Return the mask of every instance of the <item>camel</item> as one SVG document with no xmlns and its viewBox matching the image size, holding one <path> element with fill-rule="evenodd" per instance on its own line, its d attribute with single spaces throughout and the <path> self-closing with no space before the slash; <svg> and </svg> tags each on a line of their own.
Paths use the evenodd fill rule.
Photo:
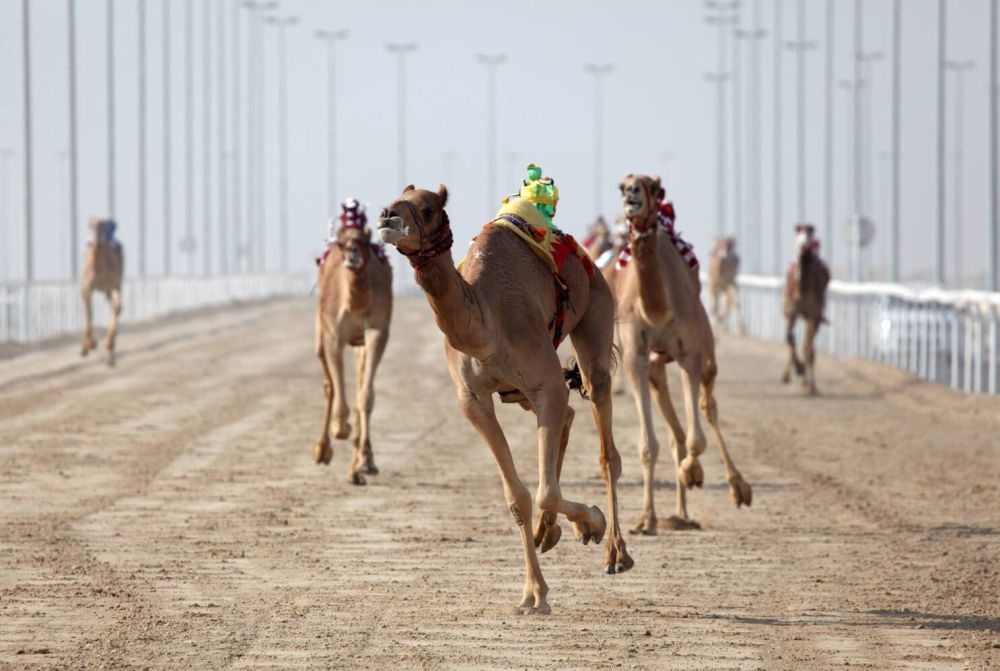
<svg viewBox="0 0 1000 671">
<path fill-rule="evenodd" d="M 122 307 L 122 293 L 121 289 L 124 264 L 122 244 L 114 237 L 116 225 L 113 220 L 92 217 L 89 222 L 91 237 L 86 250 L 80 280 L 85 319 L 80 356 L 87 356 L 96 346 L 92 331 L 92 305 L 91 294 L 95 291 L 104 292 L 111 304 L 111 321 L 105 338 L 106 362 L 109 367 L 115 364 L 115 342 L 119 326 L 119 318 Z"/>
<path fill-rule="evenodd" d="M 540 216 L 536 202 L 523 198 L 530 183 L 526 179 L 520 197 L 510 200 L 496 220 L 481 231 L 468 250 L 461 271 L 456 270 L 451 254 L 452 236 L 445 206 L 449 197 L 444 184 L 436 192 L 407 186 L 399 198 L 382 211 L 378 230 L 383 241 L 394 246 L 409 259 L 446 341 L 444 352 L 462 411 L 493 452 L 503 483 L 504 498 L 522 539 L 526 574 L 522 598 L 515 611 L 520 614 L 549 614 L 548 589 L 539 565 L 536 546 L 544 552 L 556 545 L 562 533 L 555 519 L 558 512 L 570 519 L 578 541 L 598 543 L 608 531 L 604 564 L 608 573 L 620 573 L 634 566 L 619 525 L 617 482 L 621 472 L 621 460 L 612 436 L 611 376 L 614 298 L 601 274 L 588 272 L 589 261 L 580 258 L 573 240 L 559 276 L 511 229 L 498 224 L 504 216 L 521 222 L 533 234 L 544 235 L 548 221 Z M 556 347 L 563 334 L 570 338 L 600 438 L 599 464 L 608 495 L 608 521 L 599 508 L 564 499 L 559 478 L 574 416 Z M 537 416 L 539 482 L 535 501 L 541 513 L 532 534 L 532 503 L 529 492 L 519 477 L 508 444 L 494 411 L 494 392 L 505 402 L 516 402 Z M 566 301 L 557 300 L 554 281 L 563 283 L 568 293 Z M 540 169 L 529 165 L 529 177 L 540 180 Z"/>
<path fill-rule="evenodd" d="M 582 243 L 589 257 L 596 262 L 605 252 L 613 247 L 613 240 L 611 231 L 603 217 L 599 216 L 597 220 L 591 226 L 586 237 Z"/>
<path fill-rule="evenodd" d="M 661 202 L 664 194 L 658 177 L 628 175 L 620 186 L 631 233 L 628 263 L 621 257 L 611 281 L 617 301 L 625 367 L 640 418 L 639 454 L 643 470 L 643 509 L 634 533 L 654 535 L 658 528 L 654 505 L 655 468 L 660 448 L 654 434 L 651 395 L 667 422 L 677 475 L 676 513 L 669 520 L 670 529 L 698 528 L 698 524 L 687 517 L 686 488 L 703 485 L 703 470 L 698 458 L 706 448 L 706 440 L 696 411 L 700 406 L 724 462 L 731 498 L 737 507 L 752 504 L 752 490 L 731 459 L 719 427 L 718 408 L 714 393 L 717 368 L 714 340 L 708 317 L 700 300 L 700 285 L 692 249 L 673 230 L 672 205 Z M 665 365 L 675 360 L 680 368 L 686 411 L 686 429 L 682 429 L 669 395 Z"/>
<path fill-rule="evenodd" d="M 341 217 L 330 221 L 330 235 L 323 256 L 317 259 L 319 296 L 317 313 L 315 350 L 324 371 L 325 410 L 322 433 L 314 449 L 314 459 L 319 464 L 330 464 L 333 454 L 330 436 L 332 414 L 334 438 L 348 439 L 352 432 L 344 382 L 343 351 L 349 345 L 354 348 L 356 367 L 356 403 L 352 416 L 356 431 L 348 477 L 353 484 L 362 485 L 366 482 L 363 473 L 375 475 L 379 472 L 374 462 L 370 434 L 370 419 L 375 400 L 374 377 L 388 341 L 392 309 L 392 272 L 381 246 L 371 242 L 363 206 L 353 199 L 343 202 Z"/>
<path fill-rule="evenodd" d="M 816 395 L 814 342 L 820 326 L 825 320 L 824 316 L 826 289 L 830 279 L 829 269 L 819 256 L 819 241 L 814 238 L 815 228 L 810 224 L 799 224 L 795 226 L 798 258 L 786 272 L 784 291 L 784 313 L 787 323 L 786 339 L 789 347 L 789 359 L 782 377 L 782 383 L 790 383 L 792 370 L 803 379 L 803 384 L 809 395 Z M 794 328 L 799 317 L 805 321 L 806 327 L 801 359 L 797 356 Z"/>
<path fill-rule="evenodd" d="M 709 293 L 709 311 L 715 323 L 728 328 L 731 313 L 735 316 L 737 332 L 743 333 L 743 325 L 740 310 L 737 281 L 740 262 L 740 258 L 736 251 L 736 240 L 732 237 L 720 237 L 716 241 L 710 256 L 708 273 Z"/>
</svg>

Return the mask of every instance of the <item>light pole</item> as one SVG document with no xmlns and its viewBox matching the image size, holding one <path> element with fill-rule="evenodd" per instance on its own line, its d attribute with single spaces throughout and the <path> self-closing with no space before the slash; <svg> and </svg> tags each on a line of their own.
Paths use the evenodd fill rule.
<svg viewBox="0 0 1000 671">
<path fill-rule="evenodd" d="M 854 113 L 853 136 L 854 178 L 854 212 L 852 218 L 854 244 L 853 248 L 852 278 L 856 283 L 862 280 L 861 264 L 861 243 L 863 184 L 862 158 L 863 152 L 862 135 L 862 86 L 866 86 L 869 82 L 863 82 L 863 58 L 863 19 L 861 0 L 855 0 L 854 7 Z"/>
<path fill-rule="evenodd" d="M 233 131 L 232 135 L 233 183 L 233 212 L 231 236 L 231 244 L 235 253 L 234 270 L 238 273 L 245 271 L 244 263 L 242 230 L 245 228 L 241 209 L 242 189 L 242 172 L 241 149 L 242 134 L 241 119 L 242 98 L 241 83 L 241 43 L 240 0 L 233 0 L 232 15 L 232 63 L 233 69 L 232 114 Z"/>
<path fill-rule="evenodd" d="M 955 83 L 954 156 L 955 164 L 953 176 L 954 180 L 953 209 L 954 226 L 953 245 L 953 260 L 954 268 L 953 281 L 956 287 L 960 286 L 961 281 L 963 230 L 963 188 L 964 136 L 963 132 L 964 110 L 964 74 L 974 68 L 974 62 L 970 60 L 964 61 L 945 60 L 945 69 L 955 75 Z"/>
<path fill-rule="evenodd" d="M 847 80 L 839 80 L 838 87 L 846 93 L 844 115 L 845 137 L 857 136 L 859 130 L 856 125 L 857 117 L 852 115 L 857 97 L 857 89 L 863 84 Z M 856 244 L 860 238 L 859 229 L 855 221 L 857 215 L 853 213 L 849 219 L 853 233 L 849 236 L 849 240 L 853 239 L 855 246 L 848 245 L 848 257 L 849 277 L 856 280 L 858 274 L 856 270 L 859 266 L 859 257 Z M 845 152 L 845 181 L 855 185 L 855 198 L 857 181 L 859 158 L 857 150 L 857 143 L 853 143 L 851 152 Z M 856 204 L 853 209 L 856 213 L 857 209 Z"/>
<path fill-rule="evenodd" d="M 277 27 L 278 33 L 279 125 L 279 205 L 280 251 L 279 267 L 282 273 L 288 270 L 288 196 L 287 164 L 288 144 L 287 111 L 287 45 L 286 32 L 288 27 L 298 23 L 298 18 L 293 16 L 280 17 L 271 16 L 264 19 L 267 24 Z"/>
<path fill-rule="evenodd" d="M 889 243 L 890 247 L 889 276 L 890 282 L 898 282 L 900 277 L 900 249 L 899 245 L 900 211 L 900 158 L 901 144 L 900 125 L 901 103 L 901 0 L 893 0 L 893 56 L 892 111 L 892 206 L 889 225 Z"/>
<path fill-rule="evenodd" d="M 185 234 L 180 243 L 180 249 L 187 258 L 187 274 L 193 274 L 193 255 L 195 245 L 193 231 L 193 175 L 194 169 L 193 154 L 194 150 L 193 131 L 193 33 L 192 0 L 187 0 L 185 7 L 185 42 L 184 46 L 185 58 L 185 74 L 184 78 L 185 90 L 185 225 Z"/>
<path fill-rule="evenodd" d="M 945 68 L 946 56 L 946 21 L 947 17 L 945 0 L 938 0 L 938 75 L 937 96 L 937 173 L 936 196 L 937 222 L 934 246 L 934 282 L 939 286 L 943 286 L 945 274 L 945 172 L 946 168 L 945 119 L 946 72 Z"/>
<path fill-rule="evenodd" d="M 68 93 L 69 145 L 68 149 L 69 163 L 69 198 L 68 231 L 70 246 L 70 278 L 75 279 L 78 275 L 78 236 L 77 232 L 78 210 L 78 182 L 77 163 L 78 157 L 76 67 L 76 43 L 75 0 L 67 0 L 67 11 L 68 43 L 67 47 L 68 59 Z"/>
<path fill-rule="evenodd" d="M 146 261 L 146 131 L 146 0 L 138 0 L 138 11 L 137 15 L 138 27 L 138 116 L 137 124 L 138 134 L 138 207 L 137 220 L 138 237 L 137 242 L 138 252 L 138 274 L 141 278 L 147 274 Z"/>
<path fill-rule="evenodd" d="M 782 139 L 783 135 L 782 120 L 782 51 L 783 38 L 782 23 L 783 19 L 782 14 L 783 5 L 782 0 L 774 0 L 774 27 L 773 84 L 774 92 L 773 115 L 773 212 L 774 228 L 773 235 L 772 274 L 780 277 L 781 271 L 782 244 L 784 230 L 782 208 Z"/>
<path fill-rule="evenodd" d="M 823 237 L 826 241 L 827 248 L 826 253 L 828 265 L 833 266 L 833 230 L 833 176 L 834 171 L 833 160 L 833 135 L 834 113 L 833 109 L 834 87 L 834 40 L 835 36 L 834 27 L 835 22 L 834 5 L 834 0 L 827 0 L 826 7 L 825 79 L 825 100 L 824 157 L 824 208 Z"/>
<path fill-rule="evenodd" d="M 862 85 L 860 92 L 862 102 L 863 122 L 861 130 L 862 160 L 860 164 L 862 179 L 861 206 L 859 211 L 870 215 L 874 210 L 871 194 L 873 181 L 872 159 L 873 153 L 873 98 L 875 88 L 874 84 L 873 65 L 884 60 L 884 54 L 878 51 L 860 53 L 858 57 L 862 64 Z"/>
<path fill-rule="evenodd" d="M 217 57 L 217 122 L 218 144 L 218 181 L 219 253 L 219 270 L 221 274 L 229 274 L 229 257 L 231 253 L 228 230 L 228 174 L 227 167 L 228 161 L 226 116 L 226 41 L 225 18 L 226 9 L 224 3 L 218 3 L 218 9 L 216 45 L 218 50 Z"/>
<path fill-rule="evenodd" d="M 319 39 L 325 41 L 327 50 L 327 208 L 329 216 L 333 216 L 337 211 L 338 194 L 336 187 L 336 135 L 336 42 L 347 38 L 349 34 L 347 30 L 317 30 L 314 35 Z"/>
<path fill-rule="evenodd" d="M 211 274 L 211 246 L 212 238 L 211 203 L 212 199 L 211 130 L 211 94 L 212 90 L 211 73 L 211 5 L 205 2 L 202 6 L 202 82 L 202 158 L 203 172 L 202 176 L 203 196 L 203 242 L 202 246 L 203 260 L 203 273 L 206 277 Z"/>
<path fill-rule="evenodd" d="M 108 163 L 107 167 L 108 211 L 108 216 L 114 220 L 116 210 L 115 193 L 115 113 L 114 44 L 114 19 L 113 0 L 106 0 L 106 41 L 107 103 L 107 141 Z"/>
<path fill-rule="evenodd" d="M 0 219 L 3 223 L 3 237 L 2 241 L 3 255 L 0 259 L 3 263 L 4 271 L 2 279 L 6 280 L 12 278 L 9 261 L 10 257 L 8 251 L 11 247 L 10 243 L 11 231 L 8 200 L 9 194 L 9 161 L 15 156 L 15 152 L 10 148 L 3 146 L 0 150 Z"/>
<path fill-rule="evenodd" d="M 747 191 L 747 216 L 748 222 L 743 231 L 752 230 L 757 240 L 757 248 L 753 253 L 756 257 L 753 267 L 759 272 L 763 272 L 763 251 L 761 182 L 760 176 L 763 169 L 761 150 L 762 146 L 761 129 L 761 67 L 760 46 L 767 33 L 761 26 L 761 0 L 754 0 L 753 7 L 754 26 L 752 30 L 737 30 L 737 37 L 750 43 L 750 84 L 747 98 L 748 108 L 747 118 L 748 122 Z M 740 240 L 745 250 L 750 251 L 749 241 Z"/>
<path fill-rule="evenodd" d="M 458 153 L 452 149 L 441 154 L 443 183 L 447 186 L 451 187 L 453 165 Z"/>
<path fill-rule="evenodd" d="M 997 223 L 1000 218 L 1000 199 L 998 199 L 998 144 L 998 73 L 997 44 L 998 0 L 990 0 L 990 73 L 989 106 L 990 164 L 989 168 L 990 182 L 990 214 L 988 226 L 988 272 L 986 288 L 991 291 L 1000 291 L 1000 264 L 998 264 L 998 238 L 1000 238 L 1000 228 Z"/>
<path fill-rule="evenodd" d="M 517 185 L 518 190 L 520 187 L 521 177 L 519 169 L 517 165 L 521 158 L 520 152 L 516 151 L 508 151 L 505 155 L 505 169 L 507 176 L 512 179 L 512 184 Z"/>
<path fill-rule="evenodd" d="M 602 194 L 603 180 L 602 170 L 603 164 L 603 78 L 614 70 L 614 65 L 610 63 L 598 64 L 589 63 L 584 65 L 584 71 L 594 76 L 594 194 L 595 202 L 594 207 L 596 215 L 602 214 L 603 204 Z"/>
<path fill-rule="evenodd" d="M 497 203 L 495 195 L 496 183 L 497 144 L 496 99 L 496 75 L 497 67 L 506 61 L 506 54 L 478 54 L 476 58 L 478 63 L 485 65 L 487 69 L 487 163 L 486 180 L 487 216 L 491 215 L 495 210 Z"/>
<path fill-rule="evenodd" d="M 245 248 L 249 270 L 262 272 L 265 264 L 265 253 L 263 237 L 264 196 L 263 179 L 264 162 L 263 143 L 263 118 L 264 82 L 262 27 L 255 13 L 270 11 L 277 7 L 277 1 L 244 0 L 242 6 L 248 11 L 247 30 L 247 101 L 246 106 L 247 118 L 246 141 L 247 145 L 246 236 Z"/>
<path fill-rule="evenodd" d="M 405 120 L 406 98 L 405 60 L 406 55 L 416 50 L 418 44 L 412 43 L 388 43 L 384 46 L 391 53 L 397 55 L 398 97 L 398 108 L 397 112 L 398 134 L 398 188 L 402 189 L 406 184 L 407 169 L 406 164 L 406 124 Z"/>
<path fill-rule="evenodd" d="M 806 182 L 805 137 L 806 112 L 805 97 L 805 54 L 816 47 L 815 42 L 805 40 L 806 24 L 806 18 L 804 6 L 804 0 L 798 0 L 797 9 L 797 40 L 786 42 L 786 48 L 796 53 L 797 74 L 796 145 L 796 173 L 797 182 L 796 205 L 796 220 L 801 223 L 806 221 L 806 193 L 805 186 Z"/>
<path fill-rule="evenodd" d="M 24 180 L 25 184 L 24 199 L 25 228 L 24 249 L 25 278 L 28 283 L 34 279 L 33 254 L 33 194 L 32 171 L 32 122 L 30 50 L 30 15 L 28 5 L 28 0 L 22 0 L 22 13 L 23 85 L 24 163 Z"/>
<path fill-rule="evenodd" d="M 717 236 L 725 234 L 727 228 L 726 191 L 726 149 L 725 130 L 726 116 L 725 83 L 732 78 L 732 73 L 726 71 L 727 39 L 729 28 L 737 25 L 739 20 L 738 11 L 740 4 L 739 0 L 732 0 L 728 2 L 719 2 L 715 0 L 706 0 L 705 7 L 713 13 L 705 17 L 705 22 L 718 28 L 717 44 L 718 52 L 717 72 L 706 75 L 707 80 L 717 85 L 717 136 L 716 140 L 717 158 L 717 223 L 715 232 Z M 732 64 L 737 64 L 738 60 L 734 59 Z"/>
<path fill-rule="evenodd" d="M 171 202 L 172 198 L 171 163 L 171 72 L 170 25 L 171 21 L 170 8 L 171 2 L 162 2 L 162 75 L 163 97 L 162 104 L 163 126 L 163 182 L 162 186 L 163 246 L 163 275 L 168 276 L 172 274 L 172 241 Z"/>
</svg>

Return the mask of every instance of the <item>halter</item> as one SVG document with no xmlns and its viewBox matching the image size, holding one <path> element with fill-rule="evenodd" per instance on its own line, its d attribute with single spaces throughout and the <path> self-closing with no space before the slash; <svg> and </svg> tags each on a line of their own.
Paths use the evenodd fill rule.
<svg viewBox="0 0 1000 671">
<path fill-rule="evenodd" d="M 450 250 L 453 244 L 453 237 L 450 227 L 450 223 L 446 211 L 442 208 L 441 213 L 442 219 L 441 226 L 431 234 L 427 234 L 422 217 L 417 209 L 407 200 L 397 201 L 407 207 L 419 233 L 420 245 L 418 250 L 414 252 L 408 252 L 397 247 L 398 252 L 406 256 L 414 270 L 422 270 L 428 266 L 431 260 L 443 253 Z"/>
<path fill-rule="evenodd" d="M 638 180 L 644 191 L 647 203 L 652 204 L 653 212 L 652 224 L 647 228 L 643 229 L 633 225 L 632 220 L 627 220 L 629 228 L 632 234 L 631 240 L 641 240 L 655 233 L 658 227 L 659 212 L 650 190 L 645 180 Z"/>
</svg>

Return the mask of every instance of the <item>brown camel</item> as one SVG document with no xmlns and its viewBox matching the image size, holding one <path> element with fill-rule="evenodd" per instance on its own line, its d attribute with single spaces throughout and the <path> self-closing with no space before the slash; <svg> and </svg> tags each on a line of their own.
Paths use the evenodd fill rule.
<svg viewBox="0 0 1000 671">
<path fill-rule="evenodd" d="M 752 504 L 752 491 L 732 461 L 720 431 L 714 388 L 717 371 L 714 340 L 708 317 L 699 297 L 700 287 L 689 246 L 673 231 L 669 204 L 661 204 L 663 193 L 658 177 L 628 175 L 621 185 L 625 212 L 631 231 L 631 261 L 623 266 L 620 261 L 612 281 L 617 300 L 625 366 L 640 417 L 639 452 L 643 468 L 644 507 L 635 531 L 653 535 L 658 528 L 654 505 L 654 471 L 660 449 L 652 427 L 651 392 L 667 422 L 677 474 L 677 512 L 670 519 L 672 529 L 696 528 L 698 524 L 688 519 L 685 488 L 703 485 L 703 470 L 698 458 L 707 446 L 697 411 L 699 405 L 707 420 L 725 466 L 731 497 L 736 506 Z M 677 360 L 681 371 L 686 413 L 686 430 L 682 429 L 669 396 L 665 364 Z"/>
<path fill-rule="evenodd" d="M 709 311 L 715 323 L 728 329 L 731 313 L 735 318 L 737 331 L 742 334 L 743 328 L 738 295 L 737 276 L 739 272 L 740 258 L 736 251 L 736 240 L 732 237 L 722 237 L 717 239 L 710 257 L 708 272 L 709 294 Z"/>
<path fill-rule="evenodd" d="M 324 387 L 326 400 L 322 434 L 314 449 L 316 463 L 330 464 L 333 454 L 330 438 L 332 414 L 334 438 L 345 439 L 351 435 L 343 371 L 343 350 L 348 344 L 354 348 L 356 365 L 356 405 L 352 416 L 356 430 L 348 478 L 355 484 L 365 484 L 363 473 L 377 474 L 370 439 L 370 418 L 375 399 L 374 377 L 387 343 L 392 310 L 392 272 L 380 245 L 372 245 L 363 212 L 357 202 L 352 199 L 344 202 L 340 229 L 332 231 L 324 255 L 318 260 L 319 268 L 318 278 L 319 298 L 316 322 L 316 353 L 320 360 L 325 377 Z"/>
<path fill-rule="evenodd" d="M 786 384 L 790 382 L 793 368 L 797 374 L 803 377 L 803 385 L 810 395 L 816 395 L 814 342 L 820 326 L 825 320 L 824 316 L 826 289 L 830 279 L 829 269 L 819 256 L 819 241 L 814 238 L 815 228 L 810 224 L 798 224 L 795 228 L 799 255 L 786 274 L 784 292 L 784 313 L 787 323 L 786 339 L 789 347 L 789 359 L 781 381 Z M 801 360 L 797 355 L 794 330 L 796 322 L 800 317 L 805 321 L 806 327 Z"/>
<path fill-rule="evenodd" d="M 583 245 L 586 250 L 589 257 L 595 262 L 607 251 L 613 247 L 613 241 L 611 231 L 603 217 L 599 217 L 591 226 L 586 237 L 583 241 Z"/>
<path fill-rule="evenodd" d="M 119 326 L 119 318 L 122 307 L 122 294 L 121 289 L 124 262 L 122 246 L 114 236 L 116 225 L 112 220 L 104 220 L 91 217 L 89 223 L 91 238 L 85 252 L 80 281 L 85 320 L 81 348 L 81 356 L 85 356 L 97 346 L 92 334 L 92 306 L 91 293 L 95 291 L 104 292 L 112 306 L 111 321 L 105 338 L 106 361 L 109 366 L 113 366 L 115 362 L 114 346 Z"/>
<path fill-rule="evenodd" d="M 461 409 L 491 449 L 502 477 L 505 500 L 521 535 L 526 569 L 524 592 L 516 611 L 523 614 L 551 612 L 546 599 L 548 589 L 541 572 L 535 548 L 545 552 L 556 544 L 562 534 L 555 517 L 561 512 L 572 522 L 577 540 L 598 542 L 608 530 L 605 565 L 609 574 L 632 568 L 618 519 L 617 483 L 622 463 L 612 436 L 611 374 L 614 303 L 611 291 L 599 273 L 590 274 L 579 255 L 570 252 L 559 275 L 569 294 L 562 311 L 557 304 L 553 271 L 515 232 L 498 224 L 485 227 L 470 247 L 460 273 L 456 270 L 451 253 L 452 236 L 445 208 L 448 193 L 443 184 L 436 193 L 410 186 L 381 213 L 379 236 L 409 258 L 445 339 L 446 358 Z M 549 329 L 552 325 L 570 338 L 600 438 L 600 464 L 608 498 L 609 521 L 598 508 L 564 499 L 558 480 L 574 414 L 568 403 L 568 392 L 554 342 L 560 335 Z M 539 484 L 535 499 L 541 517 L 532 535 L 532 501 L 528 490 L 518 476 L 508 443 L 494 412 L 493 393 L 499 393 L 502 401 L 517 402 L 537 415 Z M 546 224 L 530 201 L 518 198 L 508 205 L 533 232 L 544 233 Z"/>
</svg>

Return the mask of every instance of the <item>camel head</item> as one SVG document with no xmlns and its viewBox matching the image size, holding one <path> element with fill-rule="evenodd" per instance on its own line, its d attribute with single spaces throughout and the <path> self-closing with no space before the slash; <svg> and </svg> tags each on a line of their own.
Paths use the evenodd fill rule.
<svg viewBox="0 0 1000 671">
<path fill-rule="evenodd" d="M 815 228 L 812 224 L 804 224 L 797 224 L 795 228 L 796 236 L 796 243 L 800 252 L 804 252 L 810 250 L 813 246 L 814 242 Z"/>
<path fill-rule="evenodd" d="M 90 229 L 93 242 L 98 243 L 106 243 L 113 240 L 116 227 L 115 221 L 108 219 L 100 219 L 96 217 L 91 217 L 88 224 Z"/>
<path fill-rule="evenodd" d="M 632 228 L 641 231 L 646 230 L 656 222 L 659 204 L 665 196 L 660 177 L 656 176 L 636 175 L 628 174 L 619 186 L 626 218 Z"/>
<path fill-rule="evenodd" d="M 369 227 L 344 227 L 337 231 L 334 241 L 343 255 L 345 267 L 356 272 L 363 271 L 367 265 L 370 253 L 370 247 L 369 242 L 371 234 Z"/>
<path fill-rule="evenodd" d="M 419 268 L 432 258 L 451 248 L 452 238 L 447 214 L 444 209 L 448 199 L 447 188 L 442 184 L 436 192 L 415 188 L 412 184 L 406 187 L 398 199 L 380 212 L 377 231 L 382 242 L 395 246 L 415 267 Z"/>
</svg>

